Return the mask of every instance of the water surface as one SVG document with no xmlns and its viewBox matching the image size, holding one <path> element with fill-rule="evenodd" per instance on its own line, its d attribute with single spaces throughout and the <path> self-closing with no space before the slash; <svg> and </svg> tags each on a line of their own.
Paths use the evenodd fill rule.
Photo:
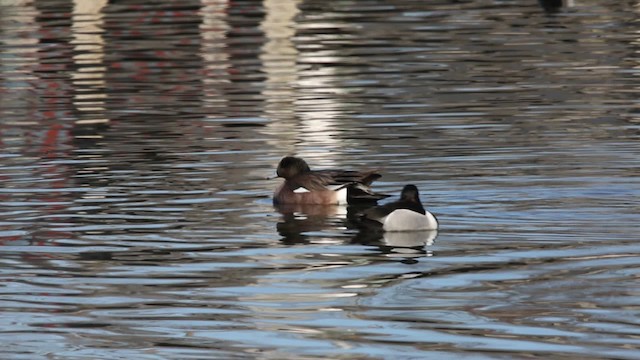
<svg viewBox="0 0 640 360">
<path fill-rule="evenodd" d="M 227 2 L 214 0 L 161 2 L 48 1 L 0 1 L 0 318 L 3 343 L 0 357 L 8 359 L 264 359 L 533 358 L 634 359 L 640 357 L 640 248 L 638 244 L 640 140 L 637 5 L 634 1 L 576 1 L 572 6 L 546 11 L 536 1 L 313 1 L 278 0 Z M 378 168 L 384 173 L 375 190 L 397 195 L 405 183 L 417 184 L 424 202 L 442 223 L 438 232 L 376 236 L 360 232 L 351 223 L 351 207 L 314 207 L 285 211 L 273 208 L 270 196 L 280 180 L 268 180 L 280 158 L 288 154 L 303 156 L 315 168 Z"/>
</svg>

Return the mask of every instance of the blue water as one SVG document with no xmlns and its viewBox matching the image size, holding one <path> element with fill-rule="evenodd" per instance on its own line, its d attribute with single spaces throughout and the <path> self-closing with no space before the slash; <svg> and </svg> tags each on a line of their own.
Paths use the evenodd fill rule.
<svg viewBox="0 0 640 360">
<path fill-rule="evenodd" d="M 573 5 L 546 12 L 536 1 L 275 1 L 224 1 L 133 2 L 37 0 L 0 2 L 0 325 L 3 359 L 453 359 L 542 358 L 565 359 L 635 359 L 640 357 L 639 291 L 640 257 L 637 230 L 640 213 L 638 86 L 636 7 L 633 3 L 575 1 Z M 397 196 L 404 183 L 417 185 L 425 206 L 439 217 L 440 231 L 372 236 L 358 231 L 350 220 L 353 208 L 312 206 L 285 213 L 271 206 L 271 195 L 281 179 L 269 180 L 280 158 L 290 153 L 304 157 L 313 168 L 378 168 L 383 175 L 374 189 Z"/>
</svg>

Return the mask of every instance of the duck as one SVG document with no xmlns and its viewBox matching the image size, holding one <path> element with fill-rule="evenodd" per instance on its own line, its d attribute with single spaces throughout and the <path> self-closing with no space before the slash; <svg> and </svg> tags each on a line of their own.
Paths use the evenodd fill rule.
<svg viewBox="0 0 640 360">
<path fill-rule="evenodd" d="M 419 197 L 419 192 L 416 186 L 412 184 L 409 184 L 404 186 L 401 192 L 400 199 L 383 205 L 370 208 L 363 211 L 360 215 L 360 219 L 364 225 L 381 229 L 386 232 L 409 231 L 438 230 L 439 225 L 437 218 L 423 207 Z"/>
<path fill-rule="evenodd" d="M 373 192 L 370 187 L 371 183 L 382 176 L 375 170 L 362 171 L 348 170 L 312 170 L 303 158 L 292 156 L 286 156 L 279 162 L 276 173 L 278 177 L 284 178 L 284 182 L 275 190 L 272 202 L 276 205 L 290 204 L 339 205 L 373 203 L 390 196 L 389 195 Z"/>
</svg>

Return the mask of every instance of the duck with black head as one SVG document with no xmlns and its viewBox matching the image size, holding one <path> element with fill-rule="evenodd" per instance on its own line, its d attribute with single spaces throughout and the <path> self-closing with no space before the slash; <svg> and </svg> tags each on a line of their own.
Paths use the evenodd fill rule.
<svg viewBox="0 0 640 360">
<path fill-rule="evenodd" d="M 439 226 L 438 222 L 435 216 L 424 208 L 419 197 L 419 192 L 415 185 L 410 184 L 403 187 L 399 200 L 365 210 L 360 217 L 362 224 L 369 227 L 378 228 L 388 232 L 401 231 L 437 230 Z"/>
</svg>

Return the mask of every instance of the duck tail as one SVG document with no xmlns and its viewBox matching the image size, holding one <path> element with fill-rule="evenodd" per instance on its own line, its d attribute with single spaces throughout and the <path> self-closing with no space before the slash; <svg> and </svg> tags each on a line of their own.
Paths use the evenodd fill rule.
<svg viewBox="0 0 640 360">
<path fill-rule="evenodd" d="M 366 174 L 360 181 L 363 184 L 368 187 L 369 186 L 376 180 L 383 176 L 374 171 L 371 172 Z"/>
<path fill-rule="evenodd" d="M 354 183 L 347 186 L 347 199 L 349 203 L 360 202 L 371 202 L 375 203 L 379 200 L 389 197 L 390 195 L 379 193 L 373 192 L 370 187 L 363 184 Z"/>
</svg>

